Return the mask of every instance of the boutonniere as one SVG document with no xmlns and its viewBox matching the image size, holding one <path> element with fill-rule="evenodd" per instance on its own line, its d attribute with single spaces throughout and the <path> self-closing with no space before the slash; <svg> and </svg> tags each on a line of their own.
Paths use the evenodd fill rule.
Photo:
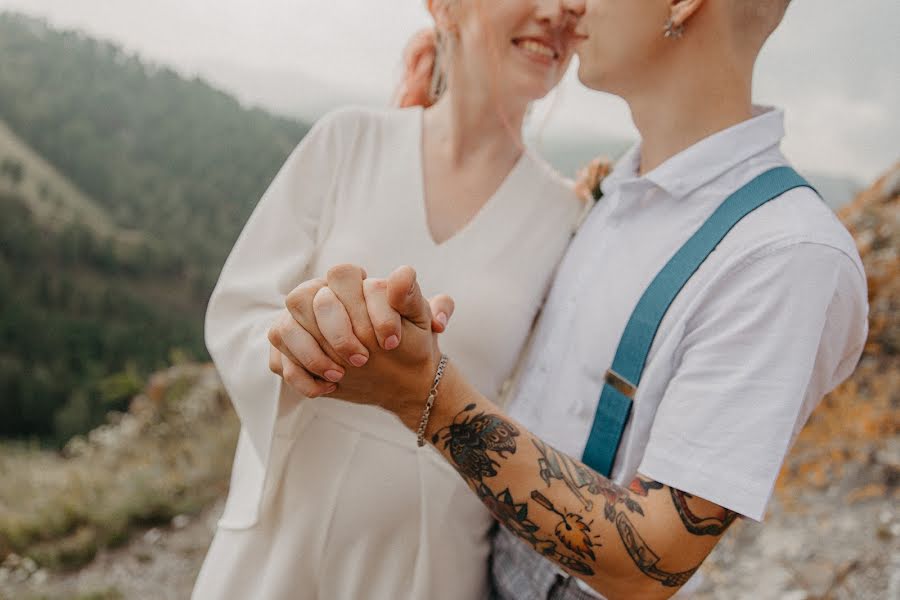
<svg viewBox="0 0 900 600">
<path fill-rule="evenodd" d="M 599 201 L 602 196 L 602 182 L 612 170 L 613 162 L 606 157 L 598 157 L 591 161 L 578 171 L 576 180 L 575 189 L 576 194 L 587 202 L 592 203 Z"/>
</svg>

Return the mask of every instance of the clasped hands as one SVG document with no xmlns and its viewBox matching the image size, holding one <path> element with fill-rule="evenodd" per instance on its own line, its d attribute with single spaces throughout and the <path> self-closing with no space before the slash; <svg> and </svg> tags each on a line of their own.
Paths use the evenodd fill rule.
<svg viewBox="0 0 900 600">
<path fill-rule="evenodd" d="M 352 265 L 340 265 L 329 270 L 326 279 L 315 279 L 300 284 L 286 298 L 285 307 L 267 333 L 270 344 L 269 368 L 301 395 L 311 398 L 326 396 L 362 404 L 378 405 L 394 413 L 411 428 L 416 424 L 428 394 L 440 359 L 437 335 L 445 330 L 454 309 L 453 299 L 446 295 L 438 295 L 429 301 L 424 298 L 412 267 L 401 267 L 385 279 L 368 278 L 363 268 Z"/>
</svg>

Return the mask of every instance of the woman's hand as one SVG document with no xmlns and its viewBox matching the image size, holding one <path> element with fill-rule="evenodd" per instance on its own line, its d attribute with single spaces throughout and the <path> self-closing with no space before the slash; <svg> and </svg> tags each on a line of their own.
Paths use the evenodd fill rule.
<svg viewBox="0 0 900 600">
<path fill-rule="evenodd" d="M 429 304 L 421 294 L 413 268 L 401 267 L 386 280 L 368 279 L 361 268 L 344 264 L 330 270 L 326 281 L 317 280 L 301 284 L 287 299 L 288 312 L 304 334 L 297 334 L 290 323 L 281 323 L 278 329 L 270 333 L 270 340 L 277 340 L 285 334 L 297 342 L 291 353 L 307 377 L 293 376 L 303 387 L 297 390 L 310 389 L 309 379 L 319 384 L 342 371 L 336 391 L 323 394 L 354 402 L 379 405 L 397 414 L 406 422 L 408 417 L 416 423 L 429 391 L 440 356 L 435 333 L 444 330 L 454 309 L 452 298 L 437 295 Z M 346 368 L 334 369 L 334 363 L 342 363 Z"/>
<path fill-rule="evenodd" d="M 269 369 L 280 376 L 297 391 L 304 396 L 312 398 L 333 393 L 336 389 L 336 382 L 343 378 L 345 369 L 326 353 L 309 332 L 300 326 L 286 309 L 279 316 L 268 332 L 268 338 L 270 342 Z"/>
</svg>

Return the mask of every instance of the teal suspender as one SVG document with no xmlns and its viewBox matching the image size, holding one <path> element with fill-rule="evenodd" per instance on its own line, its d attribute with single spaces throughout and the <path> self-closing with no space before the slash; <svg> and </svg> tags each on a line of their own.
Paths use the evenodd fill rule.
<svg viewBox="0 0 900 600">
<path fill-rule="evenodd" d="M 599 473 L 609 477 L 617 453 L 622 434 L 628 420 L 634 395 L 640 382 L 650 349 L 661 322 L 671 304 L 687 282 L 733 227 L 748 214 L 773 199 L 794 188 L 812 186 L 790 167 L 779 167 L 763 173 L 726 199 L 700 228 L 669 261 L 649 286 L 637 304 L 623 333 L 611 368 L 607 373 L 583 457 L 583 462 Z"/>
</svg>

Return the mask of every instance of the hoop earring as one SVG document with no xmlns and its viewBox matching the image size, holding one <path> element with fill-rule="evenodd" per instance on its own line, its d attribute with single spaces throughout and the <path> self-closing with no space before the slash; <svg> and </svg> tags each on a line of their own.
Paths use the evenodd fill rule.
<svg viewBox="0 0 900 600">
<path fill-rule="evenodd" d="M 669 39 L 680 39 L 684 36 L 684 24 L 676 24 L 672 18 L 670 17 L 667 21 L 664 28 L 664 38 Z"/>
</svg>

